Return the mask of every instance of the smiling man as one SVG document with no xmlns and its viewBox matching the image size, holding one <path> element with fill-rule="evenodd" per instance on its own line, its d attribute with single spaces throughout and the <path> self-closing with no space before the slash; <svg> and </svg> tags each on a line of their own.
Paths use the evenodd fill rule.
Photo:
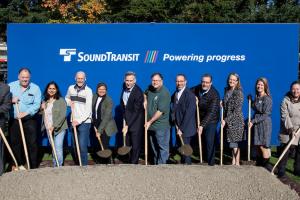
<svg viewBox="0 0 300 200">
<path fill-rule="evenodd" d="M 121 103 L 123 110 L 123 118 L 125 121 L 125 126 L 122 128 L 127 132 L 126 139 L 126 144 L 132 146 L 132 152 L 131 150 L 130 160 L 132 164 L 138 164 L 139 157 L 141 149 L 142 140 L 144 129 L 143 130 L 144 120 L 144 106 L 143 108 L 144 98 L 143 93 L 139 86 L 136 83 L 136 74 L 130 71 L 125 74 L 123 88 L 121 96 Z"/>
<path fill-rule="evenodd" d="M 12 112 L 11 117 L 13 117 L 10 121 L 10 138 L 13 151 L 16 157 L 18 164 L 22 166 L 19 168 L 24 168 L 25 160 L 22 145 L 21 135 L 19 126 L 18 119 L 22 120 L 26 143 L 28 148 L 29 159 L 31 168 L 38 168 L 37 157 L 38 152 L 37 137 L 37 124 L 36 120 L 34 116 L 38 111 L 40 107 L 41 101 L 41 92 L 39 87 L 35 83 L 30 82 L 31 76 L 31 71 L 27 68 L 23 68 L 19 70 L 18 80 L 13 82 L 9 84 L 12 95 L 12 103 L 14 104 Z M 20 112 L 17 114 L 16 103 L 18 103 Z"/>
<path fill-rule="evenodd" d="M 192 138 L 196 133 L 196 122 L 195 118 L 196 114 L 196 100 L 195 95 L 191 92 L 189 88 L 185 87 L 187 86 L 187 82 L 186 78 L 184 74 L 178 74 L 176 77 L 176 90 L 173 94 L 171 100 L 172 98 L 172 114 L 171 112 L 172 121 L 175 125 L 177 129 L 177 135 L 182 136 L 185 144 L 190 144 Z M 189 156 L 183 156 L 185 164 L 191 164 L 191 157 Z"/>
<path fill-rule="evenodd" d="M 148 89 L 146 90 L 145 94 L 147 97 L 147 118 L 148 120 L 145 125 L 148 131 L 150 139 L 151 145 L 154 155 L 154 164 L 166 164 L 169 156 L 169 151 L 170 129 L 169 117 L 170 107 L 170 100 L 171 102 L 170 94 L 167 88 L 163 84 L 163 76 L 159 73 L 155 73 L 151 75 L 152 82 Z"/>
<path fill-rule="evenodd" d="M 75 80 L 76 84 L 69 87 L 65 98 L 67 105 L 72 107 L 74 113 L 72 113 L 73 117 L 72 126 L 77 128 L 78 137 L 80 150 L 80 154 L 82 165 L 88 165 L 88 142 L 90 130 L 92 113 L 92 98 L 93 96 L 92 91 L 86 84 L 86 76 L 84 72 L 80 71 L 76 73 Z"/>
<path fill-rule="evenodd" d="M 213 166 L 215 163 L 215 138 L 217 125 L 220 117 L 220 99 L 218 91 L 213 87 L 212 82 L 212 76 L 209 74 L 204 74 L 201 79 L 201 84 L 191 88 L 192 92 L 198 97 L 199 101 L 198 107 L 199 107 L 201 121 L 197 131 L 199 135 L 204 135 L 205 140 L 206 154 L 206 158 L 209 166 Z"/>
</svg>

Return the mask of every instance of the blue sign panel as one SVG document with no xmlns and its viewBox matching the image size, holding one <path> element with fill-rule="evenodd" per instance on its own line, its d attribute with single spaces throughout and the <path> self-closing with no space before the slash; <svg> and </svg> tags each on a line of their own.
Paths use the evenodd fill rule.
<svg viewBox="0 0 300 200">
<path fill-rule="evenodd" d="M 230 72 L 239 73 L 245 97 L 244 106 L 244 116 L 247 117 L 248 107 L 246 96 L 250 93 L 254 96 L 254 87 L 256 79 L 263 76 L 269 80 L 273 103 L 273 110 L 272 115 L 273 125 L 272 144 L 277 144 L 277 137 L 279 130 L 279 111 L 280 103 L 284 95 L 289 89 L 290 83 L 297 78 L 299 24 L 160 24 L 153 23 L 149 24 L 8 24 L 8 54 L 9 82 L 17 79 L 18 70 L 25 66 L 32 70 L 32 81 L 40 86 L 43 91 L 47 83 L 54 79 L 59 85 L 64 96 L 69 85 L 74 84 L 75 73 L 81 70 L 87 73 L 87 83 L 94 91 L 98 82 L 103 81 L 108 85 L 108 94 L 113 98 L 116 109 L 115 115 L 117 119 L 121 89 L 125 72 L 134 71 L 137 75 L 137 83 L 144 89 L 151 83 L 150 75 L 154 72 L 161 72 L 164 77 L 164 83 L 169 89 L 172 94 L 175 89 L 175 78 L 177 73 L 185 73 L 190 87 L 199 84 L 201 76 L 205 73 L 210 73 L 213 77 L 213 83 L 223 97 L 227 77 Z M 113 137 L 111 144 L 116 143 Z"/>
</svg>

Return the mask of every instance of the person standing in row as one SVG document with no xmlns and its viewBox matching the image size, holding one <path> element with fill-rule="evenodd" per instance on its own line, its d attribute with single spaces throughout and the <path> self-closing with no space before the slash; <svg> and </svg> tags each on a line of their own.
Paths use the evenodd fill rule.
<svg viewBox="0 0 300 200">
<path fill-rule="evenodd" d="M 113 102 L 110 96 L 107 95 L 107 85 L 104 83 L 98 83 L 97 87 L 96 92 L 93 96 L 92 105 L 92 112 L 93 126 L 97 129 L 96 133 L 96 137 L 101 137 L 101 140 L 103 144 L 104 149 L 108 149 L 110 137 L 118 131 L 115 121 L 112 114 L 113 106 Z M 110 158 L 103 160 L 106 163 L 110 163 Z"/>
<path fill-rule="evenodd" d="M 37 122 L 34 116 L 39 111 L 41 102 L 41 92 L 39 86 L 38 86 L 30 81 L 31 77 L 31 71 L 27 68 L 23 68 L 19 70 L 18 78 L 19 80 L 9 83 L 11 93 L 13 97 L 12 99 L 13 107 L 11 117 L 13 117 L 10 121 L 10 138 L 13 151 L 17 161 L 21 165 L 19 169 L 24 169 L 23 165 L 25 164 L 25 161 L 21 136 L 20 128 L 18 120 L 21 119 L 23 125 L 26 143 L 28 148 L 28 153 L 30 165 L 31 168 L 38 168 L 37 158 L 38 154 L 37 133 Z M 16 104 L 18 104 L 19 108 L 19 114 L 17 111 Z"/>
<path fill-rule="evenodd" d="M 256 93 L 254 101 L 252 104 L 252 107 L 254 111 L 254 116 L 249 125 L 250 129 L 253 125 L 254 135 L 254 145 L 256 146 L 257 152 L 256 164 L 259 166 L 266 166 L 271 155 L 270 147 L 272 128 L 271 111 L 272 113 L 272 99 L 270 95 L 270 92 L 267 79 L 262 77 L 262 78 L 257 79 L 255 88 Z"/>
<path fill-rule="evenodd" d="M 209 166 L 213 166 L 215 163 L 215 138 L 217 126 L 218 122 L 220 118 L 220 97 L 218 92 L 212 84 L 212 76 L 209 74 L 204 74 L 201 79 L 201 84 L 191 88 L 192 91 L 199 100 L 198 106 L 199 106 L 200 117 L 201 121 L 197 131 L 201 136 L 203 132 L 205 140 L 206 154 L 206 158 Z"/>
<path fill-rule="evenodd" d="M 196 128 L 196 118 L 195 120 L 196 112 L 196 100 L 195 95 L 191 92 L 189 88 L 187 88 L 187 82 L 186 78 L 184 74 L 178 74 L 176 77 L 176 90 L 173 94 L 171 98 L 172 106 L 172 111 L 171 115 L 172 121 L 175 125 L 177 130 L 177 135 L 182 136 L 183 138 L 183 142 L 186 144 L 190 144 L 192 138 L 196 133 L 197 129 Z M 189 156 L 184 156 L 184 160 L 185 164 L 191 164 L 191 157 Z"/>
<path fill-rule="evenodd" d="M 227 142 L 229 142 L 229 147 L 232 148 L 232 165 L 240 165 L 240 150 L 239 143 L 243 140 L 244 126 L 244 119 L 242 110 L 243 102 L 243 94 L 240 82 L 240 78 L 238 74 L 234 73 L 230 73 L 228 77 L 227 82 L 227 86 L 225 90 L 223 105 L 224 109 L 224 118 L 221 123 L 222 127 L 225 127 L 226 133 Z"/>
<path fill-rule="evenodd" d="M 88 143 L 91 124 L 92 110 L 92 96 L 93 98 L 92 90 L 87 86 L 86 81 L 86 76 L 84 72 L 80 71 L 76 73 L 75 80 L 77 84 L 69 86 L 65 99 L 67 103 L 67 105 L 71 107 L 73 111 L 72 116 L 72 126 L 77 128 L 78 137 L 80 150 L 80 154 L 83 167 L 88 164 L 88 147 L 87 149 Z"/>
<path fill-rule="evenodd" d="M 44 101 L 41 106 L 41 107 L 44 111 L 46 116 L 43 115 L 44 127 L 45 127 L 48 134 L 52 134 L 54 137 L 54 145 L 56 152 L 59 166 L 63 166 L 63 144 L 65 135 L 68 128 L 66 117 L 66 113 L 67 107 L 65 100 L 62 97 L 58 86 L 54 81 L 50 81 L 52 82 L 48 83 L 44 92 Z M 53 155 L 53 165 L 56 166 L 57 164 Z"/>
<path fill-rule="evenodd" d="M 169 151 L 170 129 L 169 117 L 170 109 L 170 104 L 171 100 L 169 91 L 163 84 L 163 75 L 159 73 L 155 73 L 151 75 L 152 83 L 146 91 L 145 94 L 147 97 L 147 117 L 148 121 L 146 122 L 145 127 L 148 130 L 152 149 L 154 154 L 154 164 L 166 164 L 169 156 Z"/>
<path fill-rule="evenodd" d="M 0 82 L 0 127 L 4 132 L 4 127 L 5 123 L 7 120 L 7 115 L 11 106 L 11 96 L 10 89 L 8 85 Z M 0 177 L 4 172 L 4 147 L 1 137 L 0 140 Z"/>
<path fill-rule="evenodd" d="M 280 146 L 280 152 L 283 152 L 288 143 L 291 139 L 300 126 L 300 82 L 295 80 L 290 87 L 290 91 L 286 95 L 283 100 L 281 104 L 281 108 L 280 133 L 279 137 L 281 145 Z M 292 144 L 292 145 L 280 162 L 278 166 L 278 177 L 283 177 L 285 174 L 285 169 L 290 155 L 293 151 L 295 152 L 294 165 L 294 174 L 300 177 L 300 152 L 299 141 L 300 135 L 298 134 Z"/>
<path fill-rule="evenodd" d="M 134 72 L 129 72 L 125 73 L 123 88 L 121 96 L 121 103 L 123 110 L 123 118 L 125 121 L 125 125 L 123 128 L 126 133 L 127 131 L 126 138 L 126 144 L 132 147 L 130 158 L 132 164 L 138 164 L 141 148 L 142 141 L 144 130 L 144 105 L 143 107 L 144 100 L 144 96 L 142 91 L 140 87 L 136 83 L 136 76 Z"/>
</svg>

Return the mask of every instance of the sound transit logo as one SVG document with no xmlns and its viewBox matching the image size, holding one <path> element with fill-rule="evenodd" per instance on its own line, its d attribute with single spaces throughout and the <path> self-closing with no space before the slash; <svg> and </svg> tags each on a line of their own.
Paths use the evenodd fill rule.
<svg viewBox="0 0 300 200">
<path fill-rule="evenodd" d="M 146 53 L 146 54 L 145 58 L 144 63 L 156 63 L 158 55 L 158 51 L 154 50 L 148 50 Z"/>
<path fill-rule="evenodd" d="M 71 57 L 72 55 L 76 55 L 76 49 L 60 49 L 60 55 L 63 55 L 64 57 L 64 62 L 69 62 L 71 61 Z"/>
</svg>

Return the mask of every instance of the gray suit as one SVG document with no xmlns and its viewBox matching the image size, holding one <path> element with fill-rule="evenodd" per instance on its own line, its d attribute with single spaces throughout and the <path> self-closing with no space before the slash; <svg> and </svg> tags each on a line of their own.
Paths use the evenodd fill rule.
<svg viewBox="0 0 300 200">
<path fill-rule="evenodd" d="M 1 83 L 0 84 L 0 127 L 3 129 L 5 122 L 7 118 L 6 116 L 11 106 L 11 95 L 10 90 L 8 85 Z M 4 169 L 4 165 L 3 152 L 4 154 L 3 148 L 3 144 L 1 138 L 0 140 L 0 175 L 3 173 Z"/>
</svg>

